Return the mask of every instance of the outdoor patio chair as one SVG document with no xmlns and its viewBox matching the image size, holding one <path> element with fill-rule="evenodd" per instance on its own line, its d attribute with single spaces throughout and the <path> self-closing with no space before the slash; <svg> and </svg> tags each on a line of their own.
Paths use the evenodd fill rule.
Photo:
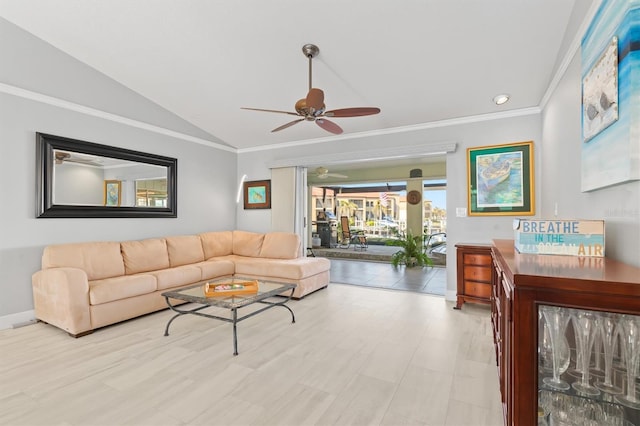
<svg viewBox="0 0 640 426">
<path fill-rule="evenodd" d="M 349 220 L 347 216 L 341 216 L 341 229 L 342 227 L 341 237 L 338 246 L 340 248 L 349 248 L 352 244 L 355 250 L 361 249 L 365 251 L 368 246 L 366 235 L 362 233 L 353 233 L 350 228 L 349 224 Z"/>
<path fill-rule="evenodd" d="M 362 233 L 358 233 L 352 237 L 352 243 L 354 246 L 354 250 L 366 250 L 368 247 L 367 236 Z"/>
<path fill-rule="evenodd" d="M 341 222 L 341 235 L 338 244 L 338 248 L 348 248 L 351 242 L 352 237 L 349 226 L 349 221 L 347 216 L 341 216 L 340 220 Z"/>
</svg>

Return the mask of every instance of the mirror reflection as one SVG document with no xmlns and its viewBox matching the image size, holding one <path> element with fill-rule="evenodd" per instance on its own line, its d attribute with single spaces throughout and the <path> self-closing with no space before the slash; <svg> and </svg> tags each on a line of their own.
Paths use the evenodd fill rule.
<svg viewBox="0 0 640 426">
<path fill-rule="evenodd" d="M 167 168 L 163 166 L 135 162 L 126 160 L 87 154 L 66 150 L 54 149 L 53 183 L 53 203 L 63 205 L 75 205 L 121 207 L 141 207 L 166 208 L 168 196 L 167 187 Z"/>
<path fill-rule="evenodd" d="M 36 133 L 37 189 L 36 218 L 75 218 L 83 217 L 112 218 L 119 217 L 123 218 L 144 217 L 177 218 L 177 159 L 143 152 L 41 133 Z"/>
</svg>

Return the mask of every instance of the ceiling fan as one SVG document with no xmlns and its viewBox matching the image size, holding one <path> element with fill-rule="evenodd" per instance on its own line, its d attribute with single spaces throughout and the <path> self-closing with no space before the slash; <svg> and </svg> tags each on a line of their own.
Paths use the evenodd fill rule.
<svg viewBox="0 0 640 426">
<path fill-rule="evenodd" d="M 324 167 L 317 167 L 314 172 L 311 173 L 320 179 L 325 179 L 329 177 L 340 178 L 348 178 L 348 176 L 336 173 L 329 173 L 328 169 Z"/>
<path fill-rule="evenodd" d="M 285 111 L 266 109 L 242 107 L 241 109 L 257 111 L 280 113 L 301 117 L 276 128 L 271 131 L 276 132 L 292 126 L 302 121 L 313 121 L 319 126 L 325 130 L 334 134 L 341 134 L 343 131 L 341 127 L 325 117 L 337 117 L 335 118 L 364 116 L 378 114 L 381 110 L 376 107 L 359 107 L 338 109 L 326 111 L 324 101 L 324 92 L 320 89 L 312 87 L 312 59 L 319 54 L 319 49 L 316 45 L 310 44 L 305 44 L 302 48 L 303 54 L 308 58 L 309 68 L 309 90 L 305 98 L 298 100 L 295 105 L 296 112 Z"/>
<path fill-rule="evenodd" d="M 100 161 L 91 156 L 84 156 L 80 154 L 61 151 L 55 151 L 54 154 L 55 160 L 55 164 L 62 164 L 65 162 L 76 163 L 93 166 L 102 166 Z"/>
</svg>

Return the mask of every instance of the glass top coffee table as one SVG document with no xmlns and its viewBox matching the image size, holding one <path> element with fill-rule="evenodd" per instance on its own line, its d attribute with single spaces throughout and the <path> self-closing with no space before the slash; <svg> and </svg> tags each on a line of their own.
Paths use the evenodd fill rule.
<svg viewBox="0 0 640 426">
<path fill-rule="evenodd" d="M 238 277 L 206 281 L 186 287 L 162 293 L 169 308 L 177 313 L 167 323 L 164 335 L 168 336 L 169 327 L 176 318 L 186 314 L 190 314 L 233 323 L 233 354 L 238 356 L 237 343 L 237 323 L 274 307 L 281 306 L 287 309 L 291 313 L 292 323 L 296 323 L 293 311 L 286 304 L 292 297 L 296 284 L 282 283 L 266 280 Z M 230 310 L 231 316 L 227 317 L 200 312 L 202 310 L 211 307 L 216 307 Z M 171 299 L 176 299 L 198 305 L 190 309 L 180 309 L 171 303 Z M 252 310 L 243 316 L 238 316 L 238 310 L 256 304 L 266 305 L 256 310 Z M 219 290 L 221 285 L 227 285 L 232 288 L 218 292 L 212 290 L 215 286 Z M 243 289 L 237 290 L 233 288 L 234 283 L 236 287 L 242 285 Z"/>
</svg>

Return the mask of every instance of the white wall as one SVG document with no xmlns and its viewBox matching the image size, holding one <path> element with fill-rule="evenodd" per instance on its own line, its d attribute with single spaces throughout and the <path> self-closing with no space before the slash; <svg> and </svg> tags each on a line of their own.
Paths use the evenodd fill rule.
<svg viewBox="0 0 640 426">
<path fill-rule="evenodd" d="M 640 182 L 633 182 L 589 193 L 580 193 L 580 79 L 579 58 L 575 59 L 542 113 L 430 128 L 418 131 L 294 146 L 271 147 L 265 150 L 236 153 L 186 140 L 209 137 L 203 132 L 77 61 L 0 19 L 0 49 L 6 59 L 0 68 L 0 82 L 170 129 L 190 137 L 172 136 L 0 92 L 0 151 L 3 207 L 0 214 L 0 318 L 32 309 L 31 276 L 39 267 L 43 247 L 49 244 L 77 241 L 134 239 L 236 228 L 259 232 L 270 230 L 271 210 L 246 210 L 234 203 L 239 177 L 246 173 L 249 180 L 271 179 L 267 164 L 289 158 L 320 157 L 328 153 L 359 152 L 394 147 L 400 154 L 404 148 L 422 144 L 426 147 L 447 142 L 457 142 L 457 150 L 446 158 L 448 229 L 448 242 L 451 248 L 458 242 L 489 242 L 495 238 L 512 238 L 512 217 L 455 217 L 456 207 L 467 207 L 466 148 L 496 144 L 534 140 L 536 217 L 553 217 L 556 201 L 559 217 L 607 220 L 606 251 L 609 256 L 640 267 Z M 178 219 L 35 219 L 35 135 L 37 131 L 178 158 Z M 448 250 L 447 297 L 455 295 L 455 250 Z"/>
<path fill-rule="evenodd" d="M 421 143 L 427 146 L 445 141 L 454 141 L 458 144 L 456 152 L 448 155 L 446 160 L 448 228 L 448 244 L 451 248 L 458 242 L 485 243 L 497 238 L 513 238 L 512 224 L 513 216 L 495 217 L 455 217 L 456 207 L 467 207 L 466 171 L 467 163 L 466 148 L 488 145 L 532 140 L 534 143 L 536 218 L 554 218 L 557 203 L 558 218 L 604 219 L 606 224 L 606 253 L 608 257 L 640 267 L 640 181 L 634 181 L 583 194 L 580 189 L 581 169 L 581 87 L 580 58 L 577 54 L 547 102 L 541 114 L 464 124 L 386 136 L 370 137 L 365 140 L 356 139 L 295 147 L 272 148 L 266 151 L 239 153 L 238 173 L 250 171 L 259 179 L 269 178 L 269 171 L 264 164 L 289 158 L 304 158 L 316 156 L 320 159 L 328 153 L 360 150 L 365 157 L 367 151 L 395 145 L 400 153 L 403 147 Z M 238 226 L 260 231 L 268 230 L 270 222 L 270 211 L 250 212 L 238 210 Z M 455 251 L 450 249 L 447 255 L 447 298 L 454 298 L 456 285 Z"/>
<path fill-rule="evenodd" d="M 0 172 L 3 206 L 0 210 L 0 295 L 0 316 L 32 309 L 31 276 L 39 268 L 43 246 L 58 243 L 100 240 L 123 240 L 230 229 L 235 228 L 235 212 L 228 201 L 235 198 L 236 182 L 235 154 L 93 117 L 8 95 L 0 94 L 0 115 L 4 124 L 0 128 L 0 158 L 4 159 Z M 156 219 L 36 219 L 35 191 L 36 187 L 36 136 L 37 131 L 177 158 L 178 218 Z"/>
<path fill-rule="evenodd" d="M 33 310 L 31 276 L 39 267 L 44 246 L 58 243 L 105 240 L 119 241 L 235 228 L 235 210 L 232 201 L 236 193 L 236 155 L 234 150 L 219 149 L 203 140 L 199 144 L 192 141 L 206 135 L 189 124 L 92 69 L 0 19 L 0 50 L 5 58 L 0 69 L 0 84 L 53 98 L 16 96 L 0 89 L 0 175 L 2 202 L 0 218 L 0 328 L 6 323 L 3 319 Z M 95 219 L 36 219 L 36 131 L 92 142 L 177 158 L 177 218 Z M 140 126 L 123 124 L 95 112 L 106 112 L 143 121 Z M 169 132 L 154 128 L 146 130 L 145 122 L 163 127 Z M 76 112 L 84 105 L 96 109 L 88 113 Z M 71 99 L 78 108 L 60 107 Z"/>
<path fill-rule="evenodd" d="M 192 136 L 220 142 L 212 136 L 124 86 L 41 40 L 4 19 L 0 17 L 0 52 L 2 52 L 2 66 L 0 66 L 0 82 L 20 88 L 110 113 L 116 114 L 145 123 L 159 126 Z"/>
<path fill-rule="evenodd" d="M 541 205 L 539 211 L 541 216 L 547 218 L 555 218 L 555 207 L 557 202 L 558 218 L 605 219 L 605 252 L 606 256 L 640 267 L 640 181 L 634 181 L 590 192 L 581 193 L 581 72 L 580 56 L 576 55 L 547 105 L 544 111 L 542 123 L 543 135 L 543 149 L 540 164 L 543 192 Z"/>
<path fill-rule="evenodd" d="M 105 177 L 103 169 L 69 162 L 54 165 L 53 173 L 53 182 L 52 199 L 54 204 L 73 204 L 94 205 L 98 206 L 103 205 L 103 188 Z"/>
<path fill-rule="evenodd" d="M 250 174 L 250 180 L 269 179 L 270 173 L 267 164 L 290 158 L 304 158 L 316 156 L 320 159 L 329 153 L 344 152 L 360 152 L 362 157 L 366 157 L 368 151 L 386 149 L 392 145 L 401 154 L 403 148 L 424 145 L 427 151 L 429 146 L 450 142 L 458 143 L 456 152 L 447 155 L 446 161 L 448 228 L 447 239 L 449 249 L 447 257 L 447 298 L 455 297 L 456 278 L 454 245 L 459 242 L 472 243 L 490 243 L 493 238 L 513 238 L 512 223 L 513 217 L 455 217 L 456 207 L 467 207 L 466 174 L 467 161 L 466 148 L 471 147 L 534 140 L 535 146 L 536 164 L 539 160 L 541 141 L 541 114 L 532 114 L 523 116 L 451 126 L 441 127 L 419 131 L 372 137 L 365 139 L 352 139 L 293 147 L 271 148 L 267 150 L 241 153 L 238 156 L 238 175 Z M 271 210 L 245 211 L 240 208 L 238 212 L 238 228 L 261 232 L 268 231 L 271 223 Z M 536 169 L 536 181 L 538 180 L 540 168 Z"/>
<path fill-rule="evenodd" d="M 271 202 L 272 222 L 269 230 L 280 232 L 295 232 L 296 199 L 290 195 L 295 191 L 296 185 L 296 170 L 292 167 L 287 168 L 281 168 L 273 169 L 271 175 Z"/>
</svg>

